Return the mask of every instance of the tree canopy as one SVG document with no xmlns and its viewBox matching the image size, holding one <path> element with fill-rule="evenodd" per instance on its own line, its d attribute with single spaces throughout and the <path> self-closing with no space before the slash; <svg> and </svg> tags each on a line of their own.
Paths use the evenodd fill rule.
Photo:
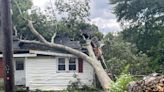
<svg viewBox="0 0 164 92">
<path fill-rule="evenodd" d="M 36 30 L 43 35 L 46 39 L 50 41 L 54 33 L 58 33 L 67 34 L 72 38 L 75 40 L 79 40 L 80 30 L 83 30 L 94 31 L 94 34 L 99 37 L 97 38 L 102 38 L 103 34 L 98 31 L 98 27 L 94 25 L 92 25 L 86 22 L 87 18 L 89 15 L 90 5 L 89 7 L 89 2 L 88 0 L 74 1 L 70 1 L 68 2 L 60 0 L 56 0 L 55 2 L 51 2 L 52 5 L 56 7 L 55 8 L 50 5 L 49 7 L 48 5 L 46 10 L 42 10 L 38 7 L 33 7 L 32 1 L 30 0 L 23 1 L 15 0 L 12 1 L 13 5 L 13 9 L 12 7 L 13 13 L 13 21 L 15 32 L 15 34 L 21 39 L 34 40 L 38 39 L 33 35 L 32 35 L 27 26 L 27 21 L 22 18 L 22 16 L 25 18 L 33 20 Z M 60 18 L 55 17 L 58 15 L 59 16 L 60 14 Z M 53 12 L 56 11 L 58 12 Z"/>
<path fill-rule="evenodd" d="M 163 72 L 163 68 L 161 67 L 164 67 L 163 54 L 164 54 L 162 46 L 163 42 L 164 35 L 164 5 L 163 7 L 164 1 L 162 0 L 110 0 L 110 3 L 116 6 L 114 8 L 114 13 L 117 17 L 118 21 L 120 22 L 123 27 L 123 32 L 122 30 L 124 40 L 136 44 L 137 48 L 138 48 L 138 52 L 142 51 L 148 55 L 148 57 L 151 57 L 151 62 L 149 62 L 149 65 L 152 66 L 153 72 L 154 71 L 159 72 Z M 155 69 L 153 66 L 156 66 Z"/>
<path fill-rule="evenodd" d="M 142 75 L 147 74 L 151 72 L 152 72 L 149 68 L 148 63 L 150 62 L 150 58 L 147 57 L 147 55 L 141 52 L 137 52 L 138 50 L 135 44 L 133 44 L 124 40 L 123 41 L 123 36 L 120 32 L 117 36 L 115 36 L 110 33 L 109 33 L 105 36 L 104 41 L 105 46 L 103 48 L 104 57 L 105 57 L 108 67 L 109 70 L 114 74 L 118 76 L 119 75 L 122 73 L 129 73 L 135 75 Z"/>
</svg>

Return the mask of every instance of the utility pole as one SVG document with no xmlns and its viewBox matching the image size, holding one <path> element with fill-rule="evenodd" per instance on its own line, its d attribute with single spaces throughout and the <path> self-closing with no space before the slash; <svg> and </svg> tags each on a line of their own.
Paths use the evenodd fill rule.
<svg viewBox="0 0 164 92">
<path fill-rule="evenodd" d="M 0 1 L 1 6 L 0 4 L 1 8 L 0 7 L 1 11 L 1 29 L 3 37 L 3 53 L 4 69 L 4 82 L 5 92 L 15 92 L 14 82 L 14 78 L 13 63 L 13 52 L 12 45 L 13 41 L 12 36 L 12 25 L 11 10 L 11 0 L 0 0 L 1 2 Z"/>
</svg>

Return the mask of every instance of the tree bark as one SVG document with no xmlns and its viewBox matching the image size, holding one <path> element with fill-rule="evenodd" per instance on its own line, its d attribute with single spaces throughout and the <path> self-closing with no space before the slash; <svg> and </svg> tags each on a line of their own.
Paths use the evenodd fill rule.
<svg viewBox="0 0 164 92">
<path fill-rule="evenodd" d="M 92 60 L 93 63 L 97 64 L 97 67 L 94 67 L 95 71 L 96 74 L 100 82 L 102 87 L 103 87 L 104 91 L 104 92 L 108 92 L 108 91 L 110 84 L 107 84 L 111 82 L 112 82 L 108 75 L 107 74 L 102 66 L 101 61 L 100 61 L 97 59 L 93 50 L 93 47 L 91 45 L 91 41 L 88 40 L 86 43 L 87 44 L 86 47 L 88 49 L 89 55 L 93 60 L 94 58 L 94 63 Z M 104 77 L 105 80 L 103 80 Z M 102 82 L 104 83 L 101 83 Z M 105 86 L 102 86 L 103 85 Z"/>
</svg>

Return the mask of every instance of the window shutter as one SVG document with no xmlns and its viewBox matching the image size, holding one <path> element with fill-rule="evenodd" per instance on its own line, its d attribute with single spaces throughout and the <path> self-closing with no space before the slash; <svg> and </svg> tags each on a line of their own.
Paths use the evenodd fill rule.
<svg viewBox="0 0 164 92">
<path fill-rule="evenodd" d="M 3 72 L 4 68 L 3 70 L 4 66 L 3 68 L 3 61 L 1 57 L 0 59 L 0 78 L 3 78 L 4 74 L 4 70 Z"/>
<path fill-rule="evenodd" d="M 83 59 L 82 58 L 78 58 L 78 71 L 79 73 L 83 73 Z"/>
</svg>

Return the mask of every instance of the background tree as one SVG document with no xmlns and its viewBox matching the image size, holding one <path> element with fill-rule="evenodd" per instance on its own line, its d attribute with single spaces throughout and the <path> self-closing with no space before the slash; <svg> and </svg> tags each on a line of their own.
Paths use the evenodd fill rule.
<svg viewBox="0 0 164 92">
<path fill-rule="evenodd" d="M 119 75 L 126 70 L 126 73 L 129 73 L 133 75 L 141 75 L 149 73 L 150 71 L 149 72 L 148 62 L 150 62 L 150 59 L 146 56 L 148 55 L 141 53 L 143 52 L 138 53 L 138 49 L 136 48 L 135 44 L 130 43 L 123 40 L 123 35 L 120 33 L 115 36 L 110 33 L 109 33 L 105 36 L 104 40 L 104 44 L 105 44 L 103 48 L 104 57 L 105 57 L 108 67 L 109 70 L 114 74 L 118 76 Z"/>
<path fill-rule="evenodd" d="M 20 39 L 32 40 L 36 40 L 37 39 L 36 36 L 32 35 L 28 27 L 27 26 L 27 21 L 26 21 L 21 17 L 23 16 L 26 18 L 28 18 L 34 21 L 34 25 L 36 29 L 40 33 L 49 41 L 50 41 L 53 34 L 57 32 L 58 33 L 64 34 L 68 34 L 71 38 L 75 40 L 79 40 L 79 37 L 81 34 L 80 30 L 83 30 L 94 31 L 94 35 L 98 36 L 98 38 L 102 38 L 103 34 L 99 32 L 98 27 L 85 22 L 87 19 L 89 15 L 89 8 L 90 10 L 89 2 L 88 0 L 74 1 L 68 0 L 68 1 L 56 0 L 53 4 L 53 2 L 47 6 L 46 10 L 42 10 L 38 7 L 33 7 L 32 4 L 31 0 L 20 1 L 18 0 L 14 0 L 13 2 L 12 0 L 13 6 L 13 18 L 15 33 Z M 57 20 L 57 16 L 60 16 L 58 19 Z M 22 14 L 18 13 L 20 12 L 20 9 Z M 58 12 L 53 12 L 56 11 Z M 61 15 L 66 15 L 64 16 Z M 54 8 L 53 6 L 54 4 Z M 19 5 L 19 9 L 18 7 Z"/>
<path fill-rule="evenodd" d="M 14 0 L 12 1 L 13 5 L 13 9 L 12 7 L 13 13 L 13 21 L 15 28 L 16 32 L 14 33 L 21 39 L 26 39 L 33 40 L 37 38 L 30 32 L 28 27 L 27 26 L 27 21 L 22 18 L 22 16 L 26 18 L 28 18 L 34 21 L 35 22 L 34 24 L 37 30 L 39 30 L 39 34 L 40 33 L 48 40 L 52 39 L 50 38 L 56 30 L 54 30 L 55 28 L 54 22 L 56 22 L 55 19 L 55 18 L 50 17 L 50 15 L 46 14 L 48 15 L 43 14 L 43 12 L 39 9 L 41 8 L 36 7 L 32 8 L 32 1 L 28 0 L 22 1 L 18 0 Z M 20 11 L 21 9 L 21 14 L 19 13 Z M 45 12 L 49 12 L 48 10 Z"/>
<path fill-rule="evenodd" d="M 123 26 L 123 36 L 124 40 L 128 41 L 132 43 L 136 44 L 137 48 L 138 48 L 138 52 L 142 51 L 148 55 L 148 57 L 151 57 L 151 62 L 149 62 L 149 66 L 155 66 L 157 67 L 155 68 L 152 67 L 152 70 L 158 72 L 162 72 L 164 71 L 162 67 L 164 67 L 164 64 L 161 58 L 163 57 L 163 48 L 158 49 L 160 44 L 164 44 L 162 40 L 164 36 L 164 28 L 163 30 L 164 24 L 164 14 L 163 16 L 164 10 L 164 5 L 163 7 L 164 1 L 162 0 L 110 0 L 110 3 L 115 5 L 114 10 L 115 15 L 116 15 L 118 20 Z"/>
</svg>

